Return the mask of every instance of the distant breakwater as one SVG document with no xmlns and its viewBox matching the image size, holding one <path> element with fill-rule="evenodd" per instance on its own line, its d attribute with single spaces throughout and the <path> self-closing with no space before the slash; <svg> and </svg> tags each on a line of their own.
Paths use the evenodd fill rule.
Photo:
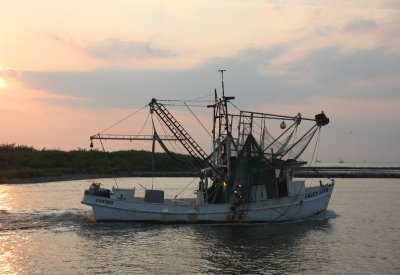
<svg viewBox="0 0 400 275">
<path fill-rule="evenodd" d="M 318 178 L 326 177 L 331 178 L 400 178 L 400 167 L 300 167 L 295 170 L 294 175 L 295 177 Z"/>
</svg>

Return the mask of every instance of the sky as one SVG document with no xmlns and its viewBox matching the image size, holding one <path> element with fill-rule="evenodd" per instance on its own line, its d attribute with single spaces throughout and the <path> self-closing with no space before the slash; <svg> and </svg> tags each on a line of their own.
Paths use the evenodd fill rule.
<svg viewBox="0 0 400 275">
<path fill-rule="evenodd" d="M 224 77 L 226 94 L 236 96 L 235 105 L 241 109 L 272 113 L 296 115 L 300 111 L 304 117 L 312 117 L 323 110 L 332 121 L 322 129 L 318 158 L 324 161 L 358 161 L 387 162 L 400 161 L 400 20 L 400 2 L 396 0 L 310 0 L 254 1 L 234 0 L 144 1 L 124 0 L 104 1 L 98 0 L 72 1 L 9 1 L 1 0 L 0 31 L 0 144 L 14 143 L 42 148 L 69 150 L 80 148 L 89 149 L 89 136 L 97 133 L 146 105 L 152 98 L 167 99 L 190 99 L 212 94 L 216 87 L 220 92 L 220 76 L 217 70 L 226 69 Z M 138 114 L 138 118 L 126 127 L 129 133 L 137 134 L 147 116 Z M 191 125 L 201 144 L 209 142 L 199 129 Z M 199 112 L 200 120 L 210 125 L 211 120 Z M 190 117 L 177 110 L 183 121 L 188 121 Z"/>
</svg>

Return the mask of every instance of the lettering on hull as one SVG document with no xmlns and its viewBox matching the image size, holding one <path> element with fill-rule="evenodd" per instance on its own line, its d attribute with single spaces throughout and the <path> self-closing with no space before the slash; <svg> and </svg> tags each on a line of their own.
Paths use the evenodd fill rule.
<svg viewBox="0 0 400 275">
<path fill-rule="evenodd" d="M 110 204 L 111 206 L 113 203 L 113 201 L 109 200 L 101 199 L 96 198 L 95 201 L 98 203 Z"/>
<path fill-rule="evenodd" d="M 305 194 L 305 199 L 315 197 L 321 195 L 325 193 L 328 193 L 329 191 L 328 187 L 321 189 L 320 190 Z"/>
</svg>

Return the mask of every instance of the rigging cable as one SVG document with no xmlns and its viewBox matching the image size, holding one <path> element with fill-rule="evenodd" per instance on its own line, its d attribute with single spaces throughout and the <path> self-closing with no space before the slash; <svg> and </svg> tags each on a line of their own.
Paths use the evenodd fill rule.
<svg viewBox="0 0 400 275">
<path fill-rule="evenodd" d="M 315 157 L 314 166 L 315 171 L 316 169 L 316 163 L 318 162 L 316 162 L 318 158 L 319 147 L 320 135 L 321 131 L 321 127 L 319 127 L 319 131 L 317 137 L 316 143 L 315 145 L 313 154 L 311 160 L 310 165 L 312 168 L 312 163 L 314 158 L 314 154 L 316 153 Z"/>
<path fill-rule="evenodd" d="M 141 108 L 137 110 L 125 117 L 120 120 L 107 128 L 99 133 L 103 133 L 108 130 L 112 128 L 122 122 L 129 118 L 135 114 L 142 110 L 148 106 L 148 104 L 147 104 Z"/>
<path fill-rule="evenodd" d="M 192 184 L 197 177 L 196 177 L 188 184 L 176 195 L 175 195 L 174 199 L 175 199 L 184 191 Z M 187 159 L 189 163 L 192 167 L 192 168 L 197 169 L 194 164 L 192 158 L 193 157 L 188 156 Z M 157 120 L 159 123 L 165 135 L 167 135 L 167 133 L 161 122 L 159 117 L 157 116 L 156 115 Z M 173 141 L 168 140 L 168 141 L 175 152 L 178 152 L 177 148 L 176 150 L 175 148 L 172 142 Z M 178 148 L 181 153 L 183 152 L 179 145 L 179 143 L 176 143 L 176 144 Z M 154 121 L 152 120 L 153 121 L 153 125 L 154 125 Z M 152 118 L 153 120 L 153 117 Z"/>
<path fill-rule="evenodd" d="M 228 102 L 239 111 L 241 111 L 237 106 L 230 101 Z"/>
<path fill-rule="evenodd" d="M 199 97 L 194 99 L 188 100 L 185 101 L 199 101 L 199 99 L 204 99 L 202 98 L 211 97 L 209 96 L 213 97 L 214 95 L 214 91 L 213 93 L 202 96 Z"/>
<path fill-rule="evenodd" d="M 155 159 L 155 129 L 153 117 L 153 113 L 151 111 L 152 128 L 152 135 L 153 139 L 152 144 L 152 171 L 151 176 L 152 174 L 152 179 L 151 186 L 153 191 L 154 177 Z"/>
<path fill-rule="evenodd" d="M 185 101 L 184 103 L 185 105 L 192 114 L 194 117 L 199 123 L 208 134 L 212 139 L 212 135 L 211 134 L 207 129 L 198 118 L 186 103 Z"/>
<path fill-rule="evenodd" d="M 174 196 L 174 200 L 175 199 L 184 191 L 198 178 L 196 177 L 186 185 L 178 194 Z"/>
<path fill-rule="evenodd" d="M 318 156 L 318 152 L 317 148 L 319 144 L 321 129 L 321 127 L 318 127 L 318 133 L 316 143 L 314 147 L 313 153 L 311 159 L 310 165 L 312 165 L 312 162 L 314 158 L 315 152 L 316 154 L 316 151 Z"/>
<path fill-rule="evenodd" d="M 316 167 L 316 162 L 318 158 L 319 146 L 320 141 L 320 137 L 321 127 L 319 127 L 319 132 L 317 138 L 316 144 L 314 150 L 310 165 L 312 164 L 312 160 L 314 156 L 315 151 L 317 152 L 316 157 L 315 165 Z M 326 176 L 326 175 L 320 173 L 316 168 L 315 166 L 314 168 L 314 170 L 312 166 L 310 166 L 311 170 L 312 168 L 316 173 L 322 177 L 327 179 L 332 180 L 331 178 Z"/>
<path fill-rule="evenodd" d="M 103 139 L 99 139 L 104 153 L 106 153 L 102 140 Z M 113 179 L 118 189 L 119 189 L 119 187 L 115 177 L 113 177 Z M 111 169 L 112 169 L 111 162 L 109 158 L 106 159 L 108 160 L 110 167 L 111 165 Z M 100 137 L 100 134 L 99 135 Z"/>
<path fill-rule="evenodd" d="M 149 112 L 144 123 L 144 124 L 138 134 L 139 136 L 141 134 L 147 124 L 149 116 L 150 116 L 150 112 Z"/>
<path fill-rule="evenodd" d="M 181 104 L 164 104 L 162 105 L 167 106 L 182 107 L 186 106 L 195 107 L 199 107 L 204 108 L 208 106 L 206 105 L 196 105 L 192 104 L 188 105 L 185 103 Z"/>
<path fill-rule="evenodd" d="M 133 112 L 127 116 L 118 121 L 102 131 L 98 133 L 99 139 L 104 153 L 106 153 L 106 151 L 104 145 L 100 136 L 101 133 L 103 133 L 108 130 L 114 127 L 120 123 L 124 121 L 129 118 L 135 114 L 139 112 L 148 106 L 148 104 L 146 104 L 146 105 L 139 109 Z M 115 177 L 113 177 L 114 183 L 115 183 L 117 188 L 119 188 L 118 184 Z M 111 168 L 112 168 L 110 159 L 107 158 L 108 161 Z M 145 124 L 147 123 L 147 121 L 148 117 L 147 116 Z M 141 130 L 141 131 L 143 130 L 144 126 L 143 127 Z"/>
<path fill-rule="evenodd" d="M 173 142 L 169 140 L 168 141 L 169 143 L 173 149 L 175 153 L 180 154 L 182 154 L 188 161 L 192 167 L 192 168 L 197 169 L 193 163 L 193 159 L 191 156 L 185 155 L 184 151 L 180 146 L 180 142 L 176 142 L 175 140 L 175 144 L 178 149 L 176 149 Z M 161 123 L 160 118 L 157 117 L 157 118 L 162 129 L 165 135 L 167 135 L 167 131 L 165 128 L 163 123 Z"/>
<path fill-rule="evenodd" d="M 214 96 L 214 93 L 210 93 L 212 94 L 209 94 L 192 99 L 185 100 L 173 99 L 158 99 L 158 101 L 167 102 L 211 102 L 209 101 L 201 101 L 198 99 L 202 99 L 207 97 Z"/>
<path fill-rule="evenodd" d="M 176 145 L 182 155 L 185 156 L 189 163 L 192 167 L 193 169 L 197 169 L 199 168 L 195 166 L 193 162 L 193 158 L 190 156 L 183 154 L 183 150 L 180 148 L 179 143 L 180 142 L 176 142 Z M 165 135 L 167 135 L 167 131 L 165 129 L 163 125 L 163 123 L 161 123 L 160 119 L 157 115 L 156 117 Z M 168 141 L 173 149 L 176 154 L 178 151 L 173 144 L 172 141 L 168 140 Z"/>
<path fill-rule="evenodd" d="M 163 131 L 165 136 L 167 136 L 167 133 L 162 123 L 161 122 L 159 117 L 157 116 L 156 116 L 158 123 L 159 121 L 160 126 Z M 174 151 L 177 151 L 174 146 L 171 140 L 167 140 L 170 144 Z"/>
<path fill-rule="evenodd" d="M 294 130 L 293 141 L 292 145 L 293 144 L 295 144 L 299 142 L 301 141 L 296 141 L 298 132 L 297 126 Z M 293 152 L 295 148 L 295 146 L 294 146 L 290 149 L 288 158 L 290 159 L 292 156 L 293 154 L 294 156 L 295 152 Z"/>
</svg>

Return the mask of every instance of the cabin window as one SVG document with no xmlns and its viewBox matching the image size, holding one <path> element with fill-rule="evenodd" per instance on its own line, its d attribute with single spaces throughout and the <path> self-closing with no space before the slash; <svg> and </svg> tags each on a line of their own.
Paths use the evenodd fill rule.
<svg viewBox="0 0 400 275">
<path fill-rule="evenodd" d="M 277 184 L 276 180 L 276 176 L 275 169 L 268 169 L 266 172 L 265 176 L 265 180 L 267 196 L 268 199 L 274 198 L 278 197 Z"/>
<path fill-rule="evenodd" d="M 287 183 L 286 175 L 286 171 L 283 167 L 282 169 L 275 169 L 277 170 L 276 172 L 277 176 L 278 174 L 277 181 L 278 197 L 286 197 L 288 196 Z"/>
<path fill-rule="evenodd" d="M 288 179 L 292 179 L 293 177 L 294 169 L 292 168 L 287 168 L 287 175 Z"/>
</svg>

